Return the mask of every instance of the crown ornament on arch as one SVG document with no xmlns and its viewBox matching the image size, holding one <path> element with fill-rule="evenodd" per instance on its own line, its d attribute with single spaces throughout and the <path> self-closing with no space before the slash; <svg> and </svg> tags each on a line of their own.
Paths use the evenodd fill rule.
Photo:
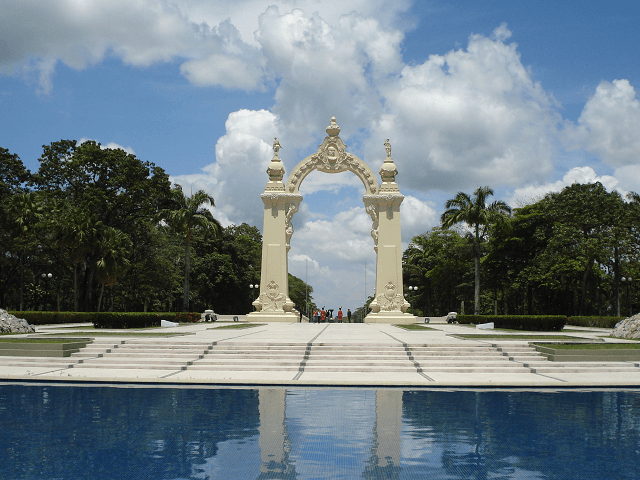
<svg viewBox="0 0 640 480">
<path fill-rule="evenodd" d="M 330 124 L 326 129 L 327 135 L 331 137 L 335 137 L 339 135 L 340 131 L 340 127 L 337 125 L 335 116 L 332 116 L 330 120 Z"/>
<path fill-rule="evenodd" d="M 340 128 L 336 122 L 336 116 L 331 116 L 330 124 L 326 129 L 327 135 L 319 146 L 317 153 L 312 156 L 312 160 L 319 170 L 325 172 L 339 172 L 347 169 L 346 163 L 351 160 L 351 155 L 346 152 L 347 146 L 339 136 Z"/>
</svg>

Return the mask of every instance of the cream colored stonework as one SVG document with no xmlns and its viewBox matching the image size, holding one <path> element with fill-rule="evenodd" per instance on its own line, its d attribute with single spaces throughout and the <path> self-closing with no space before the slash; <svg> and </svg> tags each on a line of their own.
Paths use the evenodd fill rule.
<svg viewBox="0 0 640 480">
<path fill-rule="evenodd" d="M 314 170 L 329 173 L 352 172 L 364 183 L 366 193 L 363 198 L 365 209 L 372 219 L 371 234 L 377 256 L 376 296 L 371 305 L 371 311 L 364 321 L 371 323 L 413 323 L 417 318 L 404 312 L 411 306 L 404 298 L 403 289 L 401 252 L 400 206 L 404 198 L 400 193 L 395 178 L 398 172 L 391 158 L 391 146 L 388 139 L 384 144 L 387 156 L 379 172 L 383 183 L 378 184 L 375 174 L 361 159 L 347 152 L 347 145 L 339 138 L 340 129 L 333 116 L 327 130 L 327 136 L 319 146 L 318 151 L 301 161 L 293 170 L 284 185 L 284 167 L 278 155 L 281 144 L 274 138 L 274 156 L 267 170 L 269 180 L 261 197 L 264 204 L 264 221 L 260 295 L 254 303 L 256 310 L 248 315 L 251 321 L 279 322 L 296 322 L 298 317 L 293 311 L 293 304 L 288 296 L 288 253 L 293 232 L 292 219 L 303 199 L 298 190 L 304 178 Z"/>
</svg>

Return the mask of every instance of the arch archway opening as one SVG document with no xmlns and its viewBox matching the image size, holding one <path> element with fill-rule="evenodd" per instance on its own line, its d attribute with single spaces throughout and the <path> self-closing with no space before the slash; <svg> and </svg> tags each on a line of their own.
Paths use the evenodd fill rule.
<svg viewBox="0 0 640 480">
<path fill-rule="evenodd" d="M 302 279 L 307 279 L 314 290 L 313 299 L 318 307 L 333 308 L 335 316 L 340 306 L 345 314 L 348 308 L 353 312 L 365 305 L 367 297 L 374 292 L 376 254 L 374 242 L 370 234 L 372 222 L 365 210 L 362 200 L 364 189 L 360 181 L 349 172 L 332 175 L 315 171 L 310 173 L 300 187 L 300 193 L 303 197 L 297 213 L 292 218 L 293 235 L 290 239 L 289 262 L 288 268 L 290 273 Z M 336 179 L 334 184 L 325 183 L 327 179 Z M 369 273 L 365 278 L 365 265 Z"/>
</svg>

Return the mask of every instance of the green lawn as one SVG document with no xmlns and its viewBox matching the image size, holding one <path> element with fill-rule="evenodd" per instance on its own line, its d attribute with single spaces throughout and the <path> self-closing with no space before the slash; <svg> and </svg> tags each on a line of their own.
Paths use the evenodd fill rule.
<svg viewBox="0 0 640 480">
<path fill-rule="evenodd" d="M 206 330 L 217 329 L 239 329 L 255 327 L 262 326 L 266 325 L 264 324 L 255 324 L 240 323 L 236 323 L 232 324 L 218 327 L 211 327 Z"/>
<path fill-rule="evenodd" d="M 123 329 L 124 330 L 112 331 L 106 331 L 98 330 L 87 332 L 70 332 L 47 334 L 47 337 L 76 337 L 74 336 L 82 337 L 111 336 L 125 336 L 148 337 L 167 337 L 178 336 L 193 335 L 193 332 L 168 332 L 162 333 L 138 331 L 134 331 Z"/>
<path fill-rule="evenodd" d="M 540 346 L 552 348 L 557 350 L 561 349 L 572 350 L 617 350 L 640 349 L 640 344 L 612 343 L 607 343 L 587 344 L 583 343 L 567 344 L 562 343 L 553 345 L 545 344 L 537 344 Z"/>
<path fill-rule="evenodd" d="M 65 338 L 29 338 L 23 337 L 21 338 L 0 338 L 0 343 L 69 343 L 71 339 Z M 81 338 L 87 338 L 85 335 Z"/>
<path fill-rule="evenodd" d="M 575 337 L 563 335 L 550 335 L 543 333 L 539 335 L 528 333 L 519 335 L 503 334 L 492 335 L 490 334 L 456 334 L 451 336 L 467 339 L 485 339 L 508 340 L 590 340 L 582 337 Z"/>
<path fill-rule="evenodd" d="M 436 330 L 436 329 L 418 324 L 397 324 L 394 326 L 408 330 Z"/>
</svg>

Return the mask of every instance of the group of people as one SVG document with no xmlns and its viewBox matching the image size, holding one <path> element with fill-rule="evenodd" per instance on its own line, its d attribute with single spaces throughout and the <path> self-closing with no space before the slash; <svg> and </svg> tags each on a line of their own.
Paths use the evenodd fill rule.
<svg viewBox="0 0 640 480">
<path fill-rule="evenodd" d="M 314 310 L 312 315 L 311 322 L 318 323 L 322 323 L 333 320 L 333 309 L 325 310 L 324 305 L 320 311 Z M 337 316 L 335 320 L 338 323 L 343 323 L 343 314 L 342 307 L 340 307 L 337 313 Z M 350 309 L 347 309 L 347 317 L 346 321 L 351 324 L 351 317 L 352 315 Z"/>
</svg>

